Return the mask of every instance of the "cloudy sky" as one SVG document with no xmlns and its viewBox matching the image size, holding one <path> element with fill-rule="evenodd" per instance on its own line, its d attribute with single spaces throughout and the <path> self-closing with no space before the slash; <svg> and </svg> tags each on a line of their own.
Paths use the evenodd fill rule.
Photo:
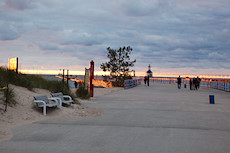
<svg viewBox="0 0 230 153">
<path fill-rule="evenodd" d="M 0 65 L 7 65 L 8 58 L 13 57 L 19 57 L 19 68 L 26 69 L 58 70 L 63 68 L 78 71 L 84 71 L 84 68 L 89 66 L 89 61 L 93 59 L 95 62 L 96 70 L 100 70 L 99 66 L 103 62 L 107 61 L 107 46 L 116 49 L 122 46 L 131 46 L 133 50 L 131 58 L 136 59 L 135 70 L 141 72 L 146 71 L 148 64 L 151 64 L 153 73 L 194 74 L 221 74 L 230 75 L 230 0 L 0 0 Z"/>
</svg>

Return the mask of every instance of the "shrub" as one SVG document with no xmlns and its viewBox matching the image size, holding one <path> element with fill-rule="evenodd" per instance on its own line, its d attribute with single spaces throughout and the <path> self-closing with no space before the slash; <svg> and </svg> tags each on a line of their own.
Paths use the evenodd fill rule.
<svg viewBox="0 0 230 153">
<path fill-rule="evenodd" d="M 82 99 L 89 99 L 90 98 L 88 90 L 86 89 L 82 86 L 81 85 L 77 91 L 76 89 L 76 93 L 77 97 L 81 98 Z"/>
<path fill-rule="evenodd" d="M 7 97 L 7 103 L 11 105 L 13 105 L 17 104 L 17 103 L 15 99 L 15 94 L 12 88 L 9 87 L 8 89 L 8 93 L 7 90 L 4 90 L 4 97 Z"/>
</svg>

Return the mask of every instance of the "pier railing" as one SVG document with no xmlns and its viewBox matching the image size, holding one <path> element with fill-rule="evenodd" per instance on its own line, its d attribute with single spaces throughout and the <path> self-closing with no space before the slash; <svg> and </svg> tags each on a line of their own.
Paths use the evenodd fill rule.
<svg viewBox="0 0 230 153">
<path fill-rule="evenodd" d="M 222 90 L 229 92 L 230 92 L 230 82 L 222 82 L 218 81 L 214 81 L 209 83 L 211 84 L 209 86 L 212 88 Z"/>
<path fill-rule="evenodd" d="M 204 80 L 200 82 L 200 86 L 208 87 L 221 90 L 225 91 L 230 92 L 230 82 L 229 80 L 221 81 L 212 81 L 212 79 L 208 79 L 210 80 Z M 150 78 L 150 81 L 154 83 L 158 83 L 171 84 L 177 84 L 177 79 L 167 78 Z M 188 80 L 182 80 L 182 84 L 190 85 L 190 81 Z"/>
<path fill-rule="evenodd" d="M 136 87 L 136 86 L 141 84 L 142 79 L 127 79 L 129 80 L 124 80 L 124 89 L 128 89 L 131 88 Z"/>
</svg>

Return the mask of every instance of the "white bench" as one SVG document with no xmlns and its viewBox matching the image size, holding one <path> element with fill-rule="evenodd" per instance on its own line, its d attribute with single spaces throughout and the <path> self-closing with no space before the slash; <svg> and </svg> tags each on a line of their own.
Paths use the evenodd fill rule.
<svg viewBox="0 0 230 153">
<path fill-rule="evenodd" d="M 57 98 L 59 101 L 60 106 L 62 106 L 62 103 L 67 104 L 67 103 L 71 104 L 73 101 L 73 100 L 70 96 L 66 95 L 62 95 L 64 94 L 61 92 L 57 93 L 51 93 L 51 95 L 53 98 Z"/>
<path fill-rule="evenodd" d="M 43 107 L 43 115 L 46 116 L 46 107 L 57 107 L 59 104 L 59 102 L 57 98 L 53 98 L 52 96 L 52 98 L 48 98 L 47 95 L 42 95 L 38 96 L 34 96 L 34 101 L 37 105 L 39 107 Z M 56 103 L 49 103 L 50 100 L 54 101 Z"/>
</svg>

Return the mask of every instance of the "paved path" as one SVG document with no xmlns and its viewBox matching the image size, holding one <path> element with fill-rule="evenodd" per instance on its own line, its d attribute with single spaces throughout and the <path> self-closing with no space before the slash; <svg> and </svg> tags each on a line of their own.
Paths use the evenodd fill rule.
<svg viewBox="0 0 230 153">
<path fill-rule="evenodd" d="M 175 85 L 154 84 L 149 87 L 142 85 L 135 88 L 120 91 L 96 98 L 87 104 L 91 107 L 102 108 L 106 114 L 100 117 L 81 120 L 51 120 L 38 122 L 13 129 L 14 136 L 11 140 L 0 143 L 0 153 L 49 153 L 53 152 L 58 153 L 230 153 L 230 93 L 207 88 L 202 88 L 198 91 L 191 91 L 188 89 L 177 90 Z M 216 104 L 213 105 L 209 104 L 209 94 L 214 94 Z"/>
</svg>

